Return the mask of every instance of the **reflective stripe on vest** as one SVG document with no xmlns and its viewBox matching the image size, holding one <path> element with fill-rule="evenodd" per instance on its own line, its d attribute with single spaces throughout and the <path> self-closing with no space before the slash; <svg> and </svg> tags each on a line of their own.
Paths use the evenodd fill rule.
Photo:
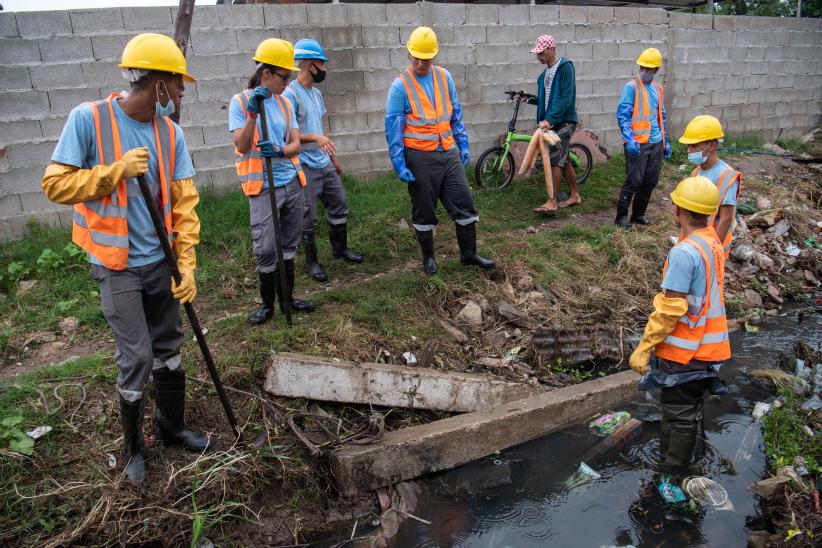
<svg viewBox="0 0 822 548">
<path fill-rule="evenodd" d="M 668 335 L 664 341 L 656 346 L 655 351 L 656 356 L 676 363 L 687 364 L 694 360 L 710 362 L 719 362 L 727 359 L 731 356 L 723 294 L 724 284 L 724 257 L 713 224 L 693 233 L 677 245 L 690 245 L 698 251 L 704 264 L 706 275 L 706 289 L 704 297 L 688 296 L 688 312 L 681 317 L 672 333 Z M 667 260 L 663 271 L 667 273 Z"/>
<path fill-rule="evenodd" d="M 431 66 L 433 85 L 433 104 L 418 81 L 411 68 L 400 74 L 412 111 L 406 115 L 406 128 L 403 134 L 403 140 L 404 146 L 412 149 L 424 151 L 436 151 L 441 144 L 443 150 L 450 150 L 455 144 L 451 128 L 452 107 L 445 70 L 437 66 Z"/>
<path fill-rule="evenodd" d="M 636 77 L 634 83 L 636 88 L 634 102 L 634 106 L 631 121 L 631 126 L 634 137 L 638 143 L 648 143 L 651 133 L 651 116 L 648 95 L 639 77 Z M 662 107 L 664 99 L 663 87 L 654 82 L 653 84 L 658 94 L 657 109 L 657 118 L 663 142 L 665 141 Z M 640 104 L 642 108 L 642 112 L 640 114 Z"/>
<path fill-rule="evenodd" d="M 95 200 L 89 200 L 74 205 L 72 238 L 75 243 L 111 270 L 122 270 L 127 268 L 129 247 L 127 210 L 128 200 L 126 181 L 121 179 L 112 194 Z M 171 224 L 171 182 L 174 170 L 176 135 L 173 123 L 165 117 L 160 118 L 154 117 L 153 122 L 161 192 L 160 206 L 169 237 L 173 236 Z M 113 101 L 122 97 L 113 93 L 106 100 L 90 103 L 93 115 L 95 132 L 94 146 L 98 165 L 110 165 L 122 159 L 122 150 L 118 125 L 114 112 Z"/>
<path fill-rule="evenodd" d="M 729 191 L 734 182 L 739 181 L 737 188 L 736 195 L 738 199 L 741 188 L 741 173 L 729 167 L 721 173 L 718 179 L 715 183 L 718 189 L 720 197 L 718 209 L 710 217 L 708 221 L 710 225 L 716 225 L 718 221 L 718 216 L 719 210 Z M 725 237 L 721 242 L 723 247 L 725 258 L 728 258 L 733 237 L 733 231 L 736 225 L 735 214 L 736 216 L 736 205 L 734 208 L 732 222 Z M 691 174 L 692 177 L 700 175 L 701 170 L 701 166 L 697 166 Z"/>
<path fill-rule="evenodd" d="M 244 194 L 248 196 L 257 196 L 262 192 L 264 183 L 264 162 L 256 143 L 257 139 L 256 128 L 255 137 L 251 148 L 248 153 L 242 153 L 235 147 L 235 166 Z M 285 120 L 285 133 L 283 143 L 288 144 L 290 137 L 291 106 L 286 99 L 285 101 L 279 96 L 273 96 L 276 100 Z M 290 161 L 296 169 L 301 186 L 306 186 L 306 179 L 297 155 L 291 158 L 272 158 L 272 163 Z M 232 101 L 236 99 L 241 108 L 243 115 L 247 117 L 247 106 L 250 96 L 250 90 L 246 89 L 233 97 Z M 285 104 L 285 109 L 283 109 L 283 100 Z"/>
</svg>

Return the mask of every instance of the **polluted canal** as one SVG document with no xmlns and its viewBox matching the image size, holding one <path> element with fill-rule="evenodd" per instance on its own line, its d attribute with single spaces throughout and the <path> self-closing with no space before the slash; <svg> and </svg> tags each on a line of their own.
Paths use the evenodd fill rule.
<svg viewBox="0 0 822 548">
<path fill-rule="evenodd" d="M 729 394 L 717 400 L 709 398 L 706 405 L 705 431 L 707 442 L 704 456 L 695 463 L 694 472 L 712 479 L 724 488 L 728 501 L 720 491 L 720 506 L 696 505 L 690 509 L 664 512 L 658 489 L 659 477 L 652 468 L 659 457 L 658 438 L 661 414 L 654 402 L 640 395 L 623 409 L 640 421 L 620 442 L 611 446 L 589 430 L 587 422 L 445 473 L 430 476 L 420 481 L 421 491 L 415 514 L 420 520 L 406 519 L 389 546 L 406 547 L 483 546 L 499 548 L 535 546 L 746 546 L 747 524 L 758 516 L 757 499 L 746 487 L 764 476 L 766 466 L 761 429 L 751 416 L 756 402 L 773 398 L 773 392 L 756 384 L 749 376 L 749 370 L 776 366 L 782 353 L 789 353 L 797 339 L 817 348 L 822 342 L 822 315 L 808 314 L 801 323 L 792 311 L 785 315 L 763 321 L 757 333 L 736 332 L 731 335 L 735 358 L 722 368 L 722 376 L 729 384 Z"/>
</svg>

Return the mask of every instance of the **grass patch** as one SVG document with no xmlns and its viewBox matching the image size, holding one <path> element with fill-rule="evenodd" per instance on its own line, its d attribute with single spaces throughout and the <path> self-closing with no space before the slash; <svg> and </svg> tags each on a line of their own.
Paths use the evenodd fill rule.
<svg viewBox="0 0 822 548">
<path fill-rule="evenodd" d="M 780 390 L 782 405 L 778 407 L 774 406 L 762 419 L 769 470 L 774 473 L 781 467 L 793 465 L 795 459 L 799 456 L 803 457 L 812 476 L 822 473 L 822 462 L 817 461 L 822 455 L 822 437 L 809 435 L 805 428 L 809 426 L 813 429 L 813 412 L 806 411 L 801 408 L 802 401 L 790 388 Z"/>
</svg>

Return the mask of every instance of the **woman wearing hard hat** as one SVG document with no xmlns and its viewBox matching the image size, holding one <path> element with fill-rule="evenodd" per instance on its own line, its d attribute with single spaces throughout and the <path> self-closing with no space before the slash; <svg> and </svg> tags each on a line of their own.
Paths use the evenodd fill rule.
<svg viewBox="0 0 822 548">
<path fill-rule="evenodd" d="M 648 48 L 639 55 L 636 62 L 639 67 L 639 73 L 624 86 L 616 112 L 616 117 L 624 142 L 626 166 L 626 178 L 620 194 L 615 223 L 622 228 L 631 228 L 633 223 L 644 225 L 652 223 L 645 214 L 652 192 L 658 183 L 663 159 L 670 158 L 672 151 L 666 135 L 666 117 L 663 87 L 653 80 L 663 62 L 661 53 L 655 48 Z M 632 213 L 629 222 L 628 215 L 630 208 Z"/>
<path fill-rule="evenodd" d="M 199 197 L 193 181 L 194 170 L 181 128 L 167 116 L 179 109 L 185 82 L 195 81 L 188 73 L 185 57 L 171 37 L 148 33 L 135 36 L 126 44 L 119 67 L 131 86 L 128 95 L 112 94 L 106 100 L 80 104 L 70 114 L 41 183 L 47 197 L 57 203 L 74 205 L 72 240 L 87 252 L 94 279 L 99 283 L 103 313 L 116 339 L 117 382 L 123 438 L 123 463 L 128 481 L 142 482 L 147 474 L 143 429 L 144 389 L 150 375 L 154 377 L 157 437 L 163 443 L 177 445 L 198 453 L 210 448 L 209 438 L 190 432 L 184 423 L 186 378 L 179 353 L 184 339 L 178 305 L 196 297 L 195 271 L 200 225 L 195 209 Z M 171 278 L 171 272 L 136 178 L 144 176 L 162 213 L 182 278 L 178 286 Z"/>
<path fill-rule="evenodd" d="M 738 196 L 740 191 L 742 174 L 717 157 L 717 149 L 724 136 L 720 121 L 715 117 L 707 115 L 699 115 L 689 122 L 679 142 L 688 146 L 688 161 L 696 167 L 691 176 L 705 176 L 717 186 L 720 196 L 720 205 L 709 221 L 715 228 L 724 249 L 726 258 L 729 254 L 735 222 L 735 215 Z"/>
<path fill-rule="evenodd" d="M 632 369 L 643 376 L 638 387 L 642 390 L 660 388 L 663 417 L 661 432 L 666 465 L 683 466 L 691 463 L 702 426 L 704 393 L 719 395 L 727 393 L 727 388 L 717 375 L 718 369 L 731 355 L 724 301 L 724 254 L 721 243 L 709 219 L 715 213 L 721 199 L 715 185 L 704 176 L 684 178 L 670 195 L 675 208 L 675 220 L 682 232 L 682 239 L 668 252 L 660 291 L 653 300 L 654 312 L 649 316 L 643 336 L 628 361 Z"/>
<path fill-rule="evenodd" d="M 412 221 L 422 253 L 424 271 L 430 275 L 438 270 L 434 255 L 433 231 L 438 222 L 435 211 L 440 200 L 455 224 L 461 264 L 493 269 L 496 263 L 479 255 L 476 250 L 476 224 L 479 220 L 464 170 L 470 159 L 468 137 L 462 119 L 461 105 L 450 73 L 443 68 L 431 64 L 438 51 L 437 39 L 433 30 L 427 27 L 418 27 L 413 31 L 406 44 L 411 65 L 394 80 L 388 94 L 385 120 L 385 133 L 393 166 L 401 180 L 407 184 L 412 203 Z"/>
<path fill-rule="evenodd" d="M 229 129 L 233 134 L 236 155 L 235 164 L 242 188 L 249 200 L 252 242 L 259 278 L 262 306 L 247 319 L 250 324 L 258 325 L 272 318 L 276 297 L 283 311 L 285 299 L 289 299 L 293 310 L 309 312 L 314 310 L 315 303 L 293 298 L 294 280 L 294 259 L 302 230 L 304 207 L 303 187 L 305 179 L 298 157 L 300 150 L 298 126 L 293 107 L 288 99 L 281 96 L 293 72 L 299 70 L 294 64 L 294 49 L 292 43 L 279 39 L 274 38 L 263 41 L 258 47 L 253 58 L 257 67 L 249 81 L 248 88 L 232 98 L 229 108 Z M 272 186 L 276 194 L 284 261 L 287 279 L 287 287 L 280 289 L 277 253 L 269 192 Z M 268 125 L 268 135 L 263 136 L 257 118 L 263 107 Z M 273 181 L 268 180 L 263 158 L 271 158 L 273 166 Z"/>
</svg>

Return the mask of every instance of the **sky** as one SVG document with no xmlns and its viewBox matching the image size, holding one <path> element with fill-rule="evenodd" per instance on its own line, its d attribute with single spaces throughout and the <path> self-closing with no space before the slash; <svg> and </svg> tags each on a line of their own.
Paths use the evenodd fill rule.
<svg viewBox="0 0 822 548">
<path fill-rule="evenodd" d="M 36 11 L 57 10 L 74 9 L 97 8 L 131 6 L 176 6 L 180 3 L 176 0 L 71 0 L 68 2 L 65 0 L 0 0 L 0 3 L 6 12 L 17 11 Z M 216 4 L 216 0 L 195 0 L 196 5 L 212 5 Z"/>
</svg>

